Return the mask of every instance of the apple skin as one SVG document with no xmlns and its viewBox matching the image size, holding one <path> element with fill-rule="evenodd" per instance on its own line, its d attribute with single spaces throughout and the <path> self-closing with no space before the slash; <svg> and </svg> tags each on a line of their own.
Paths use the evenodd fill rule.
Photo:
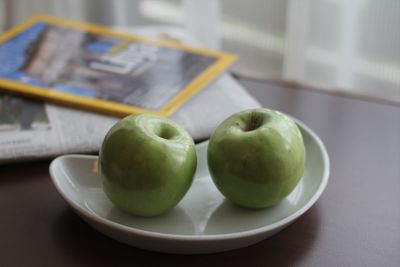
<svg viewBox="0 0 400 267">
<path fill-rule="evenodd" d="M 253 208 L 263 208 L 270 207 L 278 203 L 293 191 L 303 175 L 305 164 L 305 149 L 303 140 L 300 130 L 292 119 L 280 112 L 263 108 L 259 108 L 244 111 L 234 114 L 225 120 L 217 127 L 210 140 L 207 153 L 209 170 L 213 181 L 221 193 L 228 199 L 242 207 Z"/>
<path fill-rule="evenodd" d="M 156 216 L 164 213 L 176 206 L 186 193 L 191 185 L 196 170 L 197 160 L 195 146 L 192 138 L 181 126 L 166 118 L 146 113 L 137 115 L 130 115 L 117 122 L 109 131 L 105 137 L 99 155 L 99 173 L 103 181 L 103 189 L 108 198 L 119 208 L 133 215 L 146 216 Z"/>
</svg>

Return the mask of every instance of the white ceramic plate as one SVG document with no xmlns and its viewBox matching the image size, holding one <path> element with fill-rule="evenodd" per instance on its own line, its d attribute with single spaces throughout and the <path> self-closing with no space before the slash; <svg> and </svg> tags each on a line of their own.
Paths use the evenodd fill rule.
<svg viewBox="0 0 400 267">
<path fill-rule="evenodd" d="M 209 253 L 229 250 L 251 245 L 268 237 L 287 226 L 309 209 L 318 199 L 326 187 L 329 175 L 329 159 L 326 151 L 320 139 L 307 127 L 303 123 L 298 123 L 302 131 L 305 143 L 307 156 L 306 166 L 304 175 L 299 184 L 291 194 L 279 204 L 271 208 L 259 210 L 249 210 L 238 207 L 225 200 L 214 185 L 209 175 L 206 160 L 207 141 L 197 145 L 198 165 L 194 181 L 189 191 L 177 206 L 170 212 L 159 217 L 145 218 L 129 215 L 115 208 L 102 191 L 101 181 L 97 174 L 97 156 L 69 155 L 56 158 L 50 165 L 50 173 L 54 184 L 60 194 L 79 216 L 99 231 L 115 239 L 133 246 L 145 249 L 163 252 L 191 254 L 198 253 Z"/>
</svg>

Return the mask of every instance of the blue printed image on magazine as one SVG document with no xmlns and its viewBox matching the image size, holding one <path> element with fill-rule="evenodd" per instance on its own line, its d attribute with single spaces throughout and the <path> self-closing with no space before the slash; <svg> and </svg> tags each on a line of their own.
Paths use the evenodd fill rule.
<svg viewBox="0 0 400 267">
<path fill-rule="evenodd" d="M 37 86 L 47 90 L 56 90 L 84 97 L 101 99 L 130 105 L 152 110 L 158 110 L 175 96 L 197 76 L 219 59 L 214 57 L 162 46 L 158 46 L 147 42 L 128 40 L 113 36 L 96 34 L 78 29 L 49 24 L 45 22 L 37 22 L 7 41 L 0 44 L 0 78 Z"/>
</svg>

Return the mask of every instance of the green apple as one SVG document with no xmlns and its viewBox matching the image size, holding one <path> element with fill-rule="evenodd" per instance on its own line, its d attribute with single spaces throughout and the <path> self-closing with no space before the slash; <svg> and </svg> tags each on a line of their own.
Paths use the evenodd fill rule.
<svg viewBox="0 0 400 267">
<path fill-rule="evenodd" d="M 241 206 L 251 208 L 263 208 L 275 205 L 287 196 L 296 186 L 303 175 L 305 163 L 305 149 L 303 140 L 300 130 L 293 120 L 279 111 L 260 108 L 258 109 L 246 110 L 235 114 L 226 119 L 217 127 L 210 140 L 207 154 L 209 171 L 216 186 L 226 198 Z"/>
<path fill-rule="evenodd" d="M 196 152 L 193 140 L 186 130 L 167 118 L 149 114 L 127 116 L 115 124 L 105 136 L 99 155 L 99 173 L 103 180 L 103 189 L 108 198 L 119 208 L 132 214 L 142 216 L 155 216 L 166 212 L 176 206 L 191 186 L 197 163 Z"/>
</svg>

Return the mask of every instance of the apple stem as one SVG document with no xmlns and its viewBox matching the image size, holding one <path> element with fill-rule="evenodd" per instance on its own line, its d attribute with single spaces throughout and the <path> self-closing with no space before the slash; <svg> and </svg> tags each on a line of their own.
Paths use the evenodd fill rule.
<svg viewBox="0 0 400 267">
<path fill-rule="evenodd" d="M 263 121 L 263 117 L 256 113 L 252 113 L 250 116 L 250 118 L 246 124 L 245 125 L 244 131 L 250 131 L 254 130 L 258 128 L 262 125 Z"/>
</svg>

